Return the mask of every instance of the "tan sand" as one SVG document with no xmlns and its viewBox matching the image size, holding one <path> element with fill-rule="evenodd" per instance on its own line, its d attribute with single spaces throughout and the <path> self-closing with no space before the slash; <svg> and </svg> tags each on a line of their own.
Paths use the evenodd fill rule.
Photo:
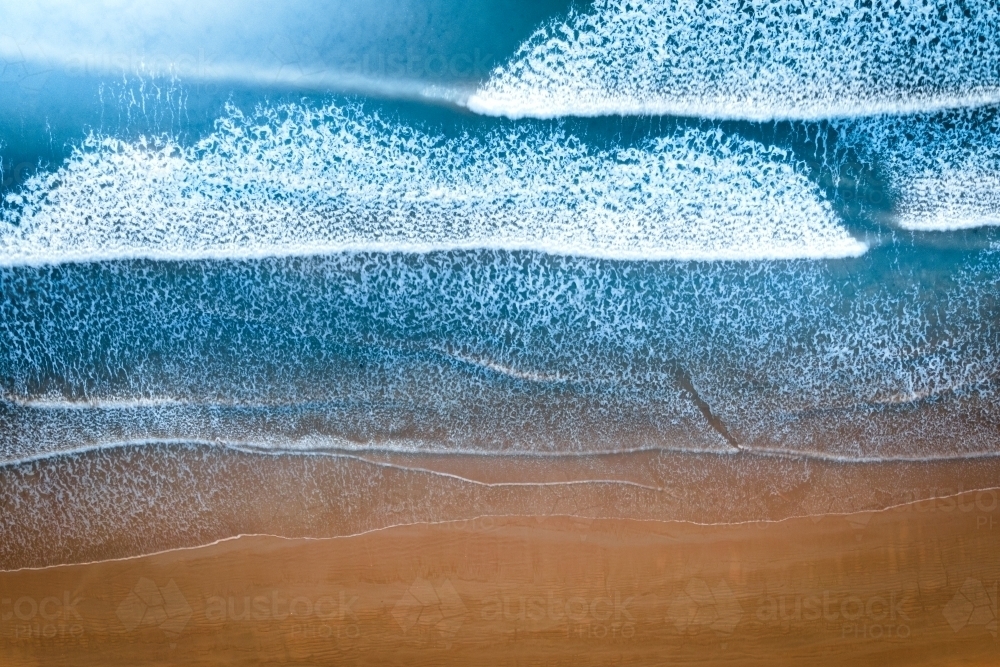
<svg viewBox="0 0 1000 667">
<path fill-rule="evenodd" d="M 997 490 L 981 490 L 876 512 L 727 525 L 605 519 L 510 517 L 391 528 L 353 537 L 321 540 L 245 537 L 202 547 L 115 561 L 0 573 L 0 651 L 4 665 L 368 665 L 809 665 L 996 665 L 1000 659 L 997 631 L 997 589 L 1000 572 L 1000 514 Z"/>
</svg>

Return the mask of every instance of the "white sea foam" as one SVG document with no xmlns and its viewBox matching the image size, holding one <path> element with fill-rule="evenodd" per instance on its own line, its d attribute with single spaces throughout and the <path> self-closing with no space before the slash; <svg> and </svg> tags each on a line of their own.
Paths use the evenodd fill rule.
<svg viewBox="0 0 1000 667">
<path fill-rule="evenodd" d="M 43 398 L 41 399 L 7 399 L 11 402 L 24 407 L 42 410 L 91 410 L 130 411 L 151 408 L 184 406 L 187 402 L 169 398 L 104 399 L 100 399 L 73 401 L 56 398 Z"/>
<path fill-rule="evenodd" d="M 875 162 L 885 175 L 896 199 L 894 221 L 903 228 L 916 231 L 949 231 L 1000 224 L 1000 117 L 995 109 L 975 109 L 955 112 L 940 116 L 920 116 L 905 118 L 877 118 L 859 122 L 847 133 Z"/>
<path fill-rule="evenodd" d="M 595 149 L 559 130 L 529 130 L 447 138 L 387 122 L 361 111 L 291 105 L 261 110 L 252 118 L 231 109 L 212 134 L 190 148 L 166 140 L 134 142 L 91 136 L 58 171 L 32 178 L 18 194 L 7 196 L 6 228 L 0 231 L 0 264 L 11 265 L 139 257 L 176 259 L 274 256 L 367 250 L 420 252 L 461 248 L 530 249 L 549 253 L 629 259 L 730 260 L 854 256 L 866 249 L 839 224 L 831 207 L 785 152 L 720 132 L 690 129 L 634 147 Z"/>
<path fill-rule="evenodd" d="M 11 460 L 108 442 L 182 441 L 241 444 L 263 448 L 373 450 L 409 447 L 413 452 L 507 454 L 613 453 L 625 448 L 724 452 L 739 448 L 862 459 L 977 455 L 996 451 L 998 356 L 995 343 L 1000 277 L 997 251 L 963 251 L 959 261 L 945 264 L 933 254 L 878 249 L 871 264 L 891 265 L 892 281 L 881 271 L 852 270 L 850 282 L 824 262 L 761 263 L 754 266 L 608 263 L 583 259 L 484 253 L 475 257 L 343 255 L 292 261 L 206 263 L 198 266 L 116 264 L 0 271 L 0 368 L 4 368 L 0 404 L 0 459 Z"/>
<path fill-rule="evenodd" d="M 531 382 L 550 383 L 561 383 L 566 382 L 570 379 L 564 374 L 520 369 L 489 359 L 466 355 L 460 353 L 443 351 L 450 357 L 463 363 L 485 369 L 489 371 L 515 379 Z"/>
<path fill-rule="evenodd" d="M 903 228 L 919 231 L 947 231 L 987 226 L 1000 225 L 1000 172 L 982 170 L 983 165 L 974 163 L 983 156 L 969 155 L 967 161 L 972 163 L 967 170 L 948 168 L 936 174 L 923 175 L 908 182 L 904 187 L 905 198 L 897 220 Z"/>
<path fill-rule="evenodd" d="M 620 114 L 667 114 L 762 120 L 781 118 L 807 119 L 921 111 L 988 104 L 1000 102 L 1000 15 L 993 0 L 875 0 L 867 8 L 854 0 L 832 0 L 814 4 L 784 0 L 597 0 L 590 11 L 575 11 L 542 27 L 467 101 L 468 108 L 479 113 L 517 117 Z"/>
</svg>

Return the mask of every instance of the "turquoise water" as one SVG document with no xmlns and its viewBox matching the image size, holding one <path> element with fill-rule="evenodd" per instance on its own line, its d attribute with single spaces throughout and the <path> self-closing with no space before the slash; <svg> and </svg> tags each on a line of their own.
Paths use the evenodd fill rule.
<svg viewBox="0 0 1000 667">
<path fill-rule="evenodd" d="M 43 9 L 9 7 L 0 46 L 0 137 L 4 200 L 0 222 L 0 460 L 10 464 L 68 452 L 129 444 L 200 443 L 283 451 L 405 451 L 549 456 L 639 450 L 737 453 L 741 450 L 856 460 L 992 457 L 1000 448 L 1000 12 L 990 2 L 834 2 L 813 10 L 797 3 L 663 1 L 644 3 L 426 3 L 293 3 L 268 15 L 242 11 L 240 2 L 195 10 L 178 1 L 153 11 L 124 3 L 114 23 L 85 3 L 58 23 L 42 20 Z"/>
</svg>

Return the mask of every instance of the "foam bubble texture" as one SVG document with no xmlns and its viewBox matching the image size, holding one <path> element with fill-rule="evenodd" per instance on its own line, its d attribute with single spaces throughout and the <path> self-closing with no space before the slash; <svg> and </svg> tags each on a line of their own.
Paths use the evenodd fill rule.
<svg viewBox="0 0 1000 667">
<path fill-rule="evenodd" d="M 596 150 L 577 137 L 554 129 L 496 131 L 483 137 L 447 138 L 382 120 L 357 109 L 292 105 L 262 109 L 252 117 L 231 108 L 209 136 L 189 148 L 167 140 L 130 142 L 92 135 L 60 170 L 31 179 L 18 194 L 7 196 L 6 224 L 0 227 L 0 263 L 11 265 L 132 257 L 176 259 L 316 254 L 356 250 L 422 251 L 461 248 L 530 249 L 556 254 L 638 259 L 752 259 L 859 255 L 866 249 L 839 224 L 831 207 L 785 152 L 720 132 L 691 129 L 629 147 Z"/>
<path fill-rule="evenodd" d="M 620 114 L 667 114 L 748 119 L 815 118 L 972 105 L 1000 99 L 1000 15 L 993 0 L 875 0 L 863 3 L 853 0 L 806 3 L 796 0 L 597 0 L 590 12 L 575 11 L 539 29 L 466 103 L 475 112 L 513 117 Z"/>
<path fill-rule="evenodd" d="M 895 222 L 904 228 L 917 231 L 948 231 L 1000 224 L 1000 117 L 995 107 L 952 112 L 942 116 L 888 117 L 860 121 L 847 134 L 874 160 L 878 160 L 879 168 L 885 173 L 896 200 Z"/>
<path fill-rule="evenodd" d="M 738 448 L 854 459 L 955 457 L 997 452 L 1000 386 L 1000 252 L 967 249 L 945 258 L 919 249 L 879 246 L 860 258 L 833 262 L 691 263 L 636 263 L 489 251 L 414 255 L 378 253 L 236 262 L 115 262 L 1 269 L 0 279 L 0 461 L 20 460 L 54 452 L 124 442 L 198 441 L 279 449 L 387 450 L 412 452 L 559 455 L 645 449 L 728 452 Z"/>
</svg>

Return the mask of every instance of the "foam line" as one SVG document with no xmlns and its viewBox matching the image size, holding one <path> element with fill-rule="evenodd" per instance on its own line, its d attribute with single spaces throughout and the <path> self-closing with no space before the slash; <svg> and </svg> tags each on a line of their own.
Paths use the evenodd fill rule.
<svg viewBox="0 0 1000 667">
<path fill-rule="evenodd" d="M 0 264 L 9 266 L 143 257 L 168 260 L 322 254 L 363 251 L 414 252 L 482 248 L 634 260 L 751 260 L 857 256 L 867 248 L 845 230 L 817 187 L 798 171 L 788 153 L 721 132 L 690 129 L 637 146 L 598 150 L 555 128 L 447 138 L 387 121 L 357 109 L 290 105 L 262 109 L 253 117 L 231 108 L 212 134 L 189 148 L 166 139 L 131 142 L 91 135 L 60 170 L 31 178 L 22 190 L 5 198 L 8 208 L 0 238 Z"/>
<path fill-rule="evenodd" d="M 499 67 L 465 104 L 475 112 L 514 118 L 630 114 L 658 114 L 758 120 L 809 119 L 927 111 L 1000 103 L 1000 15 L 993 0 L 945 0 L 934 2 L 875 0 L 868 8 L 852 0 L 805 3 L 794 0 L 645 0 L 597 0 L 590 11 L 574 11 L 539 28 L 507 63 Z"/>
<path fill-rule="evenodd" d="M 659 448 L 655 447 L 629 448 L 611 452 L 522 452 L 512 453 L 466 450 L 446 452 L 413 448 L 405 445 L 389 446 L 313 449 L 290 447 L 280 448 L 252 443 L 190 439 L 148 439 L 99 443 L 80 447 L 0 460 L 0 470 L 35 464 L 44 461 L 75 458 L 94 453 L 144 447 L 212 447 L 269 457 L 325 457 L 360 460 L 376 466 L 419 471 L 425 470 L 369 459 L 373 455 L 437 455 L 481 457 L 516 460 L 547 459 L 566 460 L 649 453 L 663 453 L 671 456 L 686 455 L 733 458 L 744 457 L 790 461 L 814 461 L 853 465 L 866 465 L 886 463 L 931 463 L 990 460 L 1000 458 L 1000 452 L 993 451 L 985 452 L 946 453 L 922 456 L 847 456 L 807 450 L 782 450 L 762 447 L 720 450 Z M 479 485 L 492 486 L 516 486 L 522 483 L 490 483 L 468 480 Z M 578 483 L 603 483 L 616 484 L 618 480 L 584 480 Z M 426 469 L 430 473 L 442 476 L 454 476 L 447 473 Z M 534 486 L 538 483 L 523 483 Z"/>
</svg>

